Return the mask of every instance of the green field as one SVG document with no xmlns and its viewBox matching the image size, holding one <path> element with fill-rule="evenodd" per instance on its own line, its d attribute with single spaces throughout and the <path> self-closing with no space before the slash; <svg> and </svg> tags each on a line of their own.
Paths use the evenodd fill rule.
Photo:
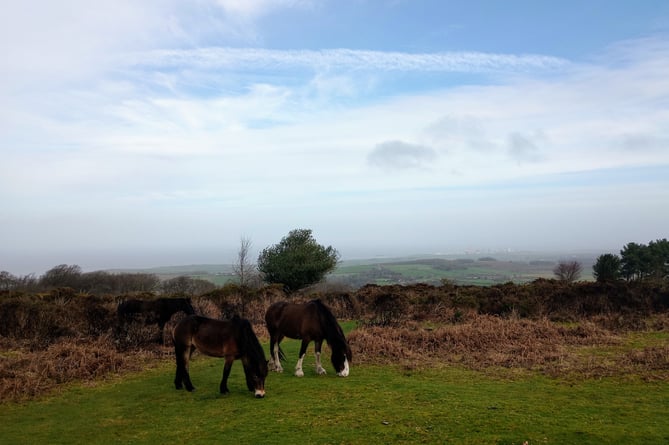
<svg viewBox="0 0 669 445">
<path fill-rule="evenodd" d="M 71 386 L 60 393 L 33 402 L 0 404 L 0 435 L 3 443 L 94 444 L 128 443 L 147 444 L 183 443 L 286 444 L 456 443 L 461 444 L 572 444 L 626 443 L 652 444 L 669 442 L 669 386 L 664 382 L 644 382 L 632 377 L 561 381 L 527 372 L 515 373 L 504 370 L 484 374 L 449 366 L 440 366 L 419 370 L 390 366 L 352 366 L 349 378 L 338 378 L 327 361 L 328 376 L 314 375 L 312 347 L 305 362 L 305 378 L 291 376 L 299 345 L 297 341 L 286 340 L 283 345 L 289 359 L 284 374 L 271 373 L 266 381 L 267 398 L 255 400 L 245 388 L 241 363 L 235 362 L 229 384 L 231 394 L 222 396 L 217 393 L 223 365 L 222 360 L 196 355 L 191 365 L 191 376 L 197 389 L 193 394 L 173 388 L 174 365 L 169 357 L 157 368 L 89 386 Z"/>
<path fill-rule="evenodd" d="M 333 273 L 328 276 L 328 281 L 345 283 L 357 288 L 368 283 L 381 285 L 421 283 L 438 284 L 444 279 L 460 285 L 491 285 L 509 282 L 524 283 L 540 278 L 554 278 L 553 269 L 558 261 L 557 257 L 552 260 L 539 260 L 535 257 L 514 256 L 503 259 L 481 258 L 447 258 L 430 256 L 421 258 L 400 258 L 377 261 L 342 262 Z M 592 280 L 592 259 L 588 257 L 580 258 L 583 266 L 581 280 Z"/>
<path fill-rule="evenodd" d="M 326 277 L 329 283 L 342 283 L 356 289 L 367 284 L 405 284 L 418 283 L 439 284 L 444 279 L 460 285 L 481 285 L 486 286 L 509 282 L 524 283 L 540 278 L 554 278 L 553 269 L 562 257 L 555 253 L 499 253 L 495 257 L 476 255 L 428 255 L 396 258 L 347 260 L 340 262 L 335 270 Z M 139 272 L 155 274 L 163 281 L 182 275 L 210 281 L 218 286 L 237 281 L 231 264 L 210 265 L 204 264 L 152 268 L 148 269 L 118 270 L 125 272 Z M 595 254 L 570 255 L 569 259 L 579 261 L 583 267 L 581 280 L 592 280 L 592 265 L 596 258 Z"/>
</svg>

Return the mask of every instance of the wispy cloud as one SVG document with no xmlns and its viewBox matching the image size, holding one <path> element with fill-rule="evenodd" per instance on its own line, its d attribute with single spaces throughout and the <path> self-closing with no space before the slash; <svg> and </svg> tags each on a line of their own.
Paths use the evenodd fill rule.
<svg viewBox="0 0 669 445">
<path fill-rule="evenodd" d="M 131 65 L 155 68 L 176 68 L 186 66 L 190 68 L 209 69 L 221 68 L 232 69 L 294 69 L 298 68 L 390 71 L 457 72 L 481 73 L 505 71 L 551 70 L 570 66 L 567 60 L 555 57 L 539 55 L 522 55 L 473 52 L 420 53 L 370 51 L 346 49 L 315 50 L 275 50 L 256 48 L 233 48 L 212 47 L 187 50 L 161 50 L 139 53 L 127 59 Z"/>
<path fill-rule="evenodd" d="M 215 3 L 225 10 L 226 13 L 242 17 L 248 19 L 253 19 L 266 14 L 276 9 L 287 8 L 307 8 L 312 7 L 314 0 L 215 0 Z"/>
</svg>

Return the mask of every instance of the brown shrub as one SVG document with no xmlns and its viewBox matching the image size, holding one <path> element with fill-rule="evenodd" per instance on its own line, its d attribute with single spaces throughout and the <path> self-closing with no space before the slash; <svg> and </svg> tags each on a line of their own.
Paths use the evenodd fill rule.
<svg viewBox="0 0 669 445">
<path fill-rule="evenodd" d="M 592 323 L 584 323 L 574 327 L 561 326 L 547 320 L 507 319 L 484 315 L 472 317 L 462 324 L 441 326 L 435 329 L 424 329 L 417 325 L 398 328 L 362 327 L 351 332 L 349 340 L 357 361 L 364 363 L 398 363 L 414 366 L 420 364 L 428 366 L 437 363 L 456 363 L 475 369 L 498 367 L 534 369 L 547 371 L 565 361 L 569 357 L 571 347 L 619 344 L 620 339 Z"/>
<path fill-rule="evenodd" d="M 76 381 L 91 381 L 124 371 L 144 369 L 156 356 L 156 351 L 136 351 L 131 354 L 117 352 L 111 337 L 102 336 L 92 341 L 66 339 L 57 341 L 42 351 L 16 350 L 3 354 L 0 360 L 0 401 L 19 400 L 35 397 L 57 388 L 61 384 Z"/>
<path fill-rule="evenodd" d="M 648 347 L 641 350 L 630 351 L 626 353 L 624 358 L 631 366 L 644 368 L 642 369 L 649 371 L 669 370 L 669 345 L 662 346 Z"/>
</svg>

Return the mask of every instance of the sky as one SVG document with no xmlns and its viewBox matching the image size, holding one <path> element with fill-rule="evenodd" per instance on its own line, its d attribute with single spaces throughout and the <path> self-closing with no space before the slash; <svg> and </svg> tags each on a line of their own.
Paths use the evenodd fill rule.
<svg viewBox="0 0 669 445">
<path fill-rule="evenodd" d="M 0 271 L 38 275 L 58 264 L 77 264 L 84 270 L 234 262 L 243 237 L 251 241 L 253 254 L 278 242 L 293 229 L 310 229 L 318 243 L 337 248 L 343 260 L 410 254 L 511 251 L 596 251 L 617 253 L 628 242 L 644 243 L 669 236 L 669 1 L 622 1 L 266 0 L 116 0 L 0 1 Z"/>
</svg>

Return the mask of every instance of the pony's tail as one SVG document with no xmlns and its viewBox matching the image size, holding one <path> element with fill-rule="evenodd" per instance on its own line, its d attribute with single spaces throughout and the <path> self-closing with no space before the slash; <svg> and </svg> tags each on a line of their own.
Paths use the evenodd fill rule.
<svg viewBox="0 0 669 445">
<path fill-rule="evenodd" d="M 286 357 L 282 349 L 279 344 L 278 349 L 278 353 L 280 362 L 281 361 L 286 361 Z"/>
</svg>

